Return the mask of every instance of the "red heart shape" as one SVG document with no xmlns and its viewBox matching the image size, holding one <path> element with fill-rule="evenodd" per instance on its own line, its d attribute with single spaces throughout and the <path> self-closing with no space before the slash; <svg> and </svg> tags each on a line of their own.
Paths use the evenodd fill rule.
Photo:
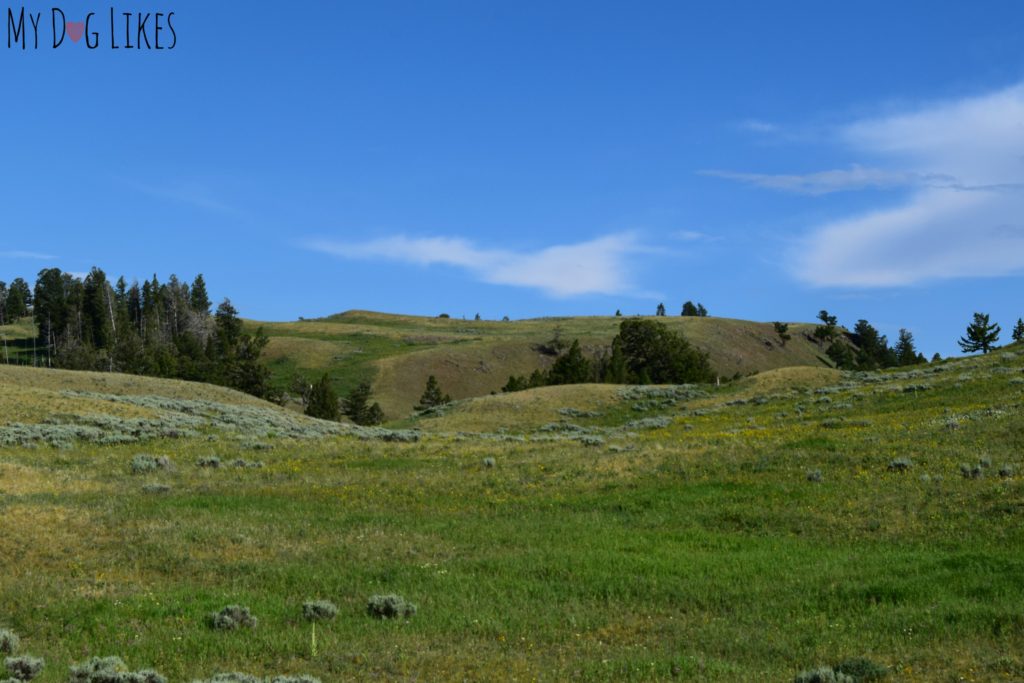
<svg viewBox="0 0 1024 683">
<path fill-rule="evenodd" d="M 66 29 L 68 34 L 72 41 L 77 43 L 83 35 L 85 28 L 84 22 L 74 22 L 68 21 L 66 24 Z"/>
</svg>

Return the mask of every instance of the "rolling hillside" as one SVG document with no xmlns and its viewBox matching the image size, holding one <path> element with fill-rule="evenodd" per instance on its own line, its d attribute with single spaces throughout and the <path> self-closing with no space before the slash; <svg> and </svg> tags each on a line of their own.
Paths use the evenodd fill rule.
<svg viewBox="0 0 1024 683">
<path fill-rule="evenodd" d="M 566 342 L 578 338 L 589 355 L 610 346 L 622 317 L 581 317 L 545 318 L 510 322 L 457 320 L 351 311 L 323 319 L 284 323 L 248 323 L 261 326 L 271 339 L 264 356 L 279 386 L 286 389 L 294 376 L 313 380 L 326 371 L 343 394 L 361 380 L 372 380 L 376 396 L 390 420 L 407 417 L 419 399 L 428 376 L 435 374 L 445 392 L 458 399 L 498 393 L 510 375 L 529 375 L 533 370 L 550 366 L 554 359 L 539 349 L 557 334 Z M 712 317 L 675 317 L 656 318 L 709 354 L 713 368 L 725 378 L 789 366 L 828 366 L 823 347 L 811 340 L 812 324 L 790 324 L 792 339 L 783 345 L 771 324 Z"/>
<path fill-rule="evenodd" d="M 219 672 L 310 675 L 327 682 L 397 680 L 784 681 L 823 665 L 871 666 L 892 681 L 1020 681 L 1024 675 L 1024 525 L 1024 347 L 1015 344 L 990 355 L 877 373 L 840 373 L 829 368 L 786 367 L 718 386 L 565 386 L 463 400 L 440 415 L 407 420 L 418 431 L 362 430 L 313 420 L 225 389 L 127 376 L 0 367 L 0 626 L 21 635 L 21 653 L 46 659 L 39 683 L 64 683 L 70 667 L 95 655 L 120 655 L 132 669 L 154 668 L 174 683 L 207 679 Z M 395 593 L 420 607 L 412 618 L 384 621 L 367 615 L 368 597 Z M 252 608 L 258 627 L 221 632 L 210 627 L 209 614 L 233 604 Z M 309 599 L 331 600 L 338 617 L 319 626 L 315 652 L 301 606 Z"/>
</svg>

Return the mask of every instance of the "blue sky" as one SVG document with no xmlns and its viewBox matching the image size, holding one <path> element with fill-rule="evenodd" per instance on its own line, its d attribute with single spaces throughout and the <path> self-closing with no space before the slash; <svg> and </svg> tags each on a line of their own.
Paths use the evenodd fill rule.
<svg viewBox="0 0 1024 683">
<path fill-rule="evenodd" d="M 42 14 L 39 50 L 0 49 L 3 90 L 0 279 L 31 278 L 44 266 L 85 273 L 92 265 L 132 277 L 204 274 L 214 297 L 229 296 L 246 317 L 281 321 L 357 308 L 486 318 L 653 312 L 660 300 L 675 314 L 686 299 L 703 302 L 713 315 L 762 320 L 810 320 L 824 307 L 849 326 L 863 316 L 894 340 L 899 327 L 911 328 L 923 352 L 951 354 L 973 311 L 987 311 L 1008 331 L 1024 308 L 1024 6 L 1016 2 L 958 3 L 686 2 L 206 2 L 174 0 L 116 5 L 117 12 L 172 12 L 177 44 L 173 50 L 109 50 L 109 4 L 60 1 L 23 5 Z M 94 10 L 99 49 L 69 41 L 52 50 L 50 10 L 57 5 L 72 22 Z"/>
</svg>

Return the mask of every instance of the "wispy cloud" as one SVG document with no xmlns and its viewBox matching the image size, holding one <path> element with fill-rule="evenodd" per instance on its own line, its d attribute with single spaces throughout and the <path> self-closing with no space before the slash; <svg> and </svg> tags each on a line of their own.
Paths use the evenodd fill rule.
<svg viewBox="0 0 1024 683">
<path fill-rule="evenodd" d="M 779 132 L 780 128 L 778 125 L 758 119 L 748 119 L 738 123 L 737 126 L 742 130 L 763 134 L 769 134 Z"/>
<path fill-rule="evenodd" d="M 13 250 L 8 250 L 4 251 L 0 251 L 0 257 L 13 259 L 36 260 L 51 260 L 55 258 L 53 255 L 31 251 Z"/>
<path fill-rule="evenodd" d="M 846 169 L 839 169 L 803 174 L 765 174 L 712 170 L 699 171 L 701 175 L 716 177 L 743 182 L 763 188 L 812 195 L 822 195 L 836 192 L 869 189 L 880 189 L 919 185 L 923 186 L 942 185 L 950 186 L 956 184 L 956 179 L 949 176 L 894 171 L 877 168 L 867 168 L 854 164 Z"/>
<path fill-rule="evenodd" d="M 308 240 L 303 244 L 308 249 L 349 259 L 384 260 L 423 266 L 444 265 L 465 269 L 478 279 L 486 283 L 538 289 L 553 297 L 567 297 L 594 294 L 624 294 L 635 293 L 631 277 L 630 257 L 640 253 L 649 253 L 653 250 L 641 244 L 634 233 L 619 233 L 573 244 L 551 246 L 535 251 L 518 251 L 480 247 L 470 241 L 455 237 L 437 237 L 419 238 L 399 235 L 362 242 L 346 242 L 327 239 Z"/>
<path fill-rule="evenodd" d="M 777 190 L 819 195 L 837 191 L 903 187 L 906 195 L 895 203 L 888 197 L 886 205 L 813 226 L 792 252 L 790 262 L 794 276 L 813 285 L 857 287 L 900 286 L 948 278 L 1000 276 L 1024 273 L 1024 83 L 989 93 L 922 105 L 912 110 L 853 121 L 836 129 L 830 139 L 862 159 L 873 159 L 872 164 L 803 175 L 765 175 L 715 171 L 714 175 Z"/>
<path fill-rule="evenodd" d="M 226 214 L 238 214 L 238 209 L 224 202 L 205 184 L 192 181 L 175 182 L 166 184 L 147 184 L 132 180 L 122 179 L 123 183 L 135 190 L 154 198 L 191 206 L 203 210 Z"/>
</svg>

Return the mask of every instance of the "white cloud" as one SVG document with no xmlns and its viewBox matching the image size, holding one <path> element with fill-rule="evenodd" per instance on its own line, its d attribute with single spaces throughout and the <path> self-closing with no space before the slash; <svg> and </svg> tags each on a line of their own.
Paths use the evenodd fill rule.
<svg viewBox="0 0 1024 683">
<path fill-rule="evenodd" d="M 756 133 L 767 134 L 778 132 L 780 129 L 776 124 L 756 119 L 748 119 L 739 123 L 738 126 L 741 129 Z"/>
<path fill-rule="evenodd" d="M 679 230 L 670 234 L 675 240 L 690 242 L 699 241 L 709 239 L 709 236 L 702 232 L 691 230 Z"/>
<path fill-rule="evenodd" d="M 762 174 L 712 170 L 700 171 L 702 175 L 717 177 L 747 183 L 763 188 L 812 195 L 821 195 L 842 191 L 848 191 L 875 188 L 880 189 L 914 185 L 949 185 L 955 182 L 953 178 L 931 174 L 920 174 L 876 168 L 867 168 L 854 164 L 846 169 L 838 169 L 805 174 Z"/>
<path fill-rule="evenodd" d="M 30 251 L 14 250 L 7 251 L 0 251 L 0 257 L 6 258 L 17 259 L 46 260 L 54 259 L 54 256 L 48 254 Z"/>
<path fill-rule="evenodd" d="M 859 287 L 900 286 L 941 279 L 1013 275 L 1024 272 L 1024 83 L 993 92 L 920 106 L 913 110 L 854 121 L 835 130 L 833 140 L 872 164 L 803 175 L 771 175 L 713 172 L 719 176 L 777 190 L 821 194 L 835 191 L 905 186 L 906 196 L 895 204 L 814 226 L 793 251 L 791 262 L 794 276 L 813 285 Z"/>
<path fill-rule="evenodd" d="M 447 237 L 416 238 L 400 235 L 358 243 L 342 242 L 324 239 L 307 241 L 304 246 L 313 250 L 350 259 L 387 260 L 424 266 L 447 265 L 465 269 L 485 283 L 535 288 L 557 298 L 593 294 L 625 294 L 633 291 L 630 275 L 629 255 L 652 251 L 640 244 L 633 233 L 620 233 L 575 244 L 553 246 L 530 252 L 482 248 L 464 239 Z"/>
</svg>

